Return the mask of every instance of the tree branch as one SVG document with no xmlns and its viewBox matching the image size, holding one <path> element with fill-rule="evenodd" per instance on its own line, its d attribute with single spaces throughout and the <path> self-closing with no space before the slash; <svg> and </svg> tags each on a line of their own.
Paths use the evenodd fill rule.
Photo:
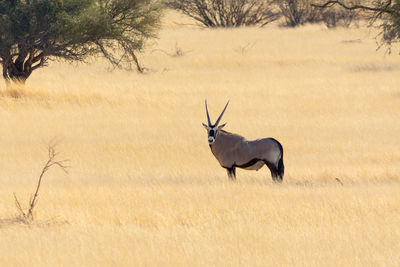
<svg viewBox="0 0 400 267">
<path fill-rule="evenodd" d="M 392 5 L 392 0 L 390 0 L 382 7 L 373 7 L 356 4 L 356 5 L 349 6 L 343 3 L 342 1 L 338 0 L 330 0 L 321 5 L 315 4 L 311 4 L 311 6 L 319 8 L 325 8 L 330 7 L 336 4 L 337 4 L 348 10 L 355 10 L 359 9 L 364 10 L 375 12 L 392 14 L 394 12 L 388 8 Z"/>
<path fill-rule="evenodd" d="M 46 61 L 45 58 L 46 57 L 43 57 L 41 58 L 39 63 L 33 66 L 32 67 L 32 71 L 37 69 L 38 68 L 45 66 Z"/>
<path fill-rule="evenodd" d="M 44 55 L 44 53 L 42 52 L 37 55 L 38 56 L 33 57 L 32 62 L 32 63 L 36 63 L 38 61 L 43 59 Z"/>
</svg>

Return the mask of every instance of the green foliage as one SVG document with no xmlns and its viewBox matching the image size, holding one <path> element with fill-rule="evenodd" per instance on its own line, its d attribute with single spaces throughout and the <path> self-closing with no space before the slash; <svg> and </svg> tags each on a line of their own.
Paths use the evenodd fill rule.
<svg viewBox="0 0 400 267">
<path fill-rule="evenodd" d="M 135 53 L 143 48 L 146 40 L 155 37 L 155 32 L 158 28 L 161 11 L 160 5 L 150 0 L 0 0 L 0 62 L 3 68 L 3 77 L 7 80 L 16 80 L 24 82 L 34 70 L 45 65 L 48 60 L 59 58 L 71 61 L 83 61 L 89 56 L 100 55 L 105 57 L 116 67 L 123 67 L 130 68 L 132 63 L 136 64 L 140 70 Z"/>
</svg>

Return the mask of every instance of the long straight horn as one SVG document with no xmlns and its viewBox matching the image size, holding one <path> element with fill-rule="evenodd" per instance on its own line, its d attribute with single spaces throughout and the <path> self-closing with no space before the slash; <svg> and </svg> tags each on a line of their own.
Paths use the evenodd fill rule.
<svg viewBox="0 0 400 267">
<path fill-rule="evenodd" d="M 207 104 L 207 100 L 205 100 L 206 113 L 208 122 L 208 126 L 212 126 L 212 125 L 209 114 Z"/>
<path fill-rule="evenodd" d="M 216 122 L 215 125 L 216 126 L 218 126 L 219 123 L 227 107 L 229 103 L 229 101 L 228 101 L 219 117 Z"/>
</svg>

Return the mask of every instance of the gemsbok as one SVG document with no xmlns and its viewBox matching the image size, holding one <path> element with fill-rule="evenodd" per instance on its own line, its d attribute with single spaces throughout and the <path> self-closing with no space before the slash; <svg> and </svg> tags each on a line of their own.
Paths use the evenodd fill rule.
<svg viewBox="0 0 400 267">
<path fill-rule="evenodd" d="M 207 130 L 208 134 L 208 142 L 212 152 L 215 157 L 219 162 L 221 166 L 227 170 L 228 176 L 231 180 L 236 180 L 236 168 L 242 168 L 248 170 L 258 170 L 266 164 L 270 170 L 273 181 L 278 182 L 282 182 L 284 173 L 283 154 L 283 149 L 281 144 L 273 138 L 265 138 L 254 140 L 247 140 L 242 136 L 222 130 L 226 123 L 218 126 L 221 119 L 229 103 L 229 100 L 214 125 L 211 123 L 206 100 L 205 102 L 208 125 L 202 123 Z"/>
</svg>

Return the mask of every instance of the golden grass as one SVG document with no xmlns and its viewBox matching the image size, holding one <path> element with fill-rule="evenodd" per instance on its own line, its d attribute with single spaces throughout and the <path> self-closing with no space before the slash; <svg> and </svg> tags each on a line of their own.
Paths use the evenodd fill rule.
<svg viewBox="0 0 400 267">
<path fill-rule="evenodd" d="M 400 64 L 398 55 L 389 56 L 376 49 L 374 34 L 363 28 L 326 30 L 323 26 L 311 25 L 295 29 L 287 29 L 276 27 L 209 30 L 175 24 L 168 19 L 157 42 L 140 58 L 148 70 L 145 75 L 123 71 L 108 72 L 106 63 L 98 61 L 88 65 L 71 65 L 55 62 L 48 68 L 35 72 L 24 89 L 6 89 L 1 83 L 0 102 L 1 155 L 0 172 L 0 266 L 94 266 L 200 266 L 209 265 L 248 266 L 283 265 L 306 266 L 400 266 L 400 122 Z M 227 130 L 252 138 L 273 136 L 284 145 L 286 173 L 282 186 L 273 184 L 268 170 L 264 168 L 257 172 L 238 171 L 238 183 L 231 183 L 210 152 L 201 122 L 205 121 L 204 98 L 209 100 L 210 113 L 214 120 L 228 99 L 232 101 L 224 117 Z M 54 168 L 46 175 L 40 192 L 35 224 L 26 225 L 16 220 L 13 191 L 26 205 L 46 156 L 46 143 L 55 137 L 62 140 L 57 150 L 72 162 L 69 176 Z M 177 47 L 186 53 L 180 57 L 171 57 L 157 49 L 173 54 Z M 344 185 L 340 185 L 334 178 L 339 178 Z"/>
</svg>

